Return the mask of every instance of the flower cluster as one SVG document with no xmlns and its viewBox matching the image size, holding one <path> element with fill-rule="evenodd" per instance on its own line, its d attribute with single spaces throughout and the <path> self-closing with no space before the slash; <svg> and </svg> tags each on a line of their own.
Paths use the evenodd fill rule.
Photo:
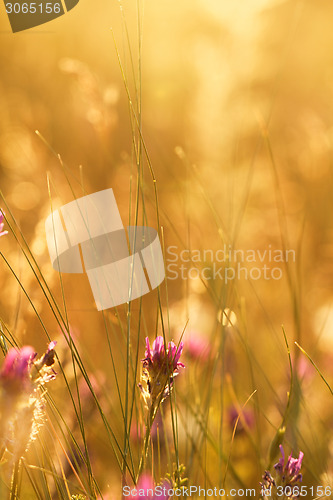
<svg viewBox="0 0 333 500">
<path fill-rule="evenodd" d="M 185 366 L 179 361 L 183 348 L 183 342 L 180 342 L 178 347 L 172 342 L 168 342 L 168 346 L 165 350 L 164 340 L 162 336 L 158 336 L 154 341 L 151 349 L 148 337 L 146 339 L 146 348 L 145 357 L 142 361 L 143 363 L 142 378 L 147 386 L 147 391 L 140 385 L 146 403 L 149 408 L 156 402 L 162 402 L 169 394 L 169 389 L 172 385 L 174 377 L 178 374 L 178 368 Z"/>
<path fill-rule="evenodd" d="M 44 399 L 40 388 L 47 382 L 55 378 L 56 374 L 53 369 L 55 342 L 51 342 L 46 352 L 39 360 L 32 346 L 25 346 L 20 349 L 11 348 L 7 354 L 0 372 L 0 451 L 2 456 L 6 451 L 11 454 L 14 460 L 20 459 L 36 436 L 44 420 Z"/>
<path fill-rule="evenodd" d="M 5 231 L 3 230 L 4 226 L 4 216 L 2 211 L 0 209 L 0 237 L 4 235 L 8 234 L 8 231 Z"/>
<path fill-rule="evenodd" d="M 301 468 L 304 455 L 300 450 L 298 458 L 293 458 L 291 453 L 286 461 L 285 453 L 282 445 L 279 446 L 282 456 L 274 466 L 276 473 L 274 479 L 270 473 L 271 472 L 265 471 L 263 478 L 263 483 L 261 483 L 262 491 L 266 490 L 270 492 L 269 497 L 276 498 L 281 498 L 286 500 L 290 500 L 299 497 L 299 490 L 300 492 L 299 484 L 302 480 Z M 263 495 L 265 499 L 267 495 Z"/>
<path fill-rule="evenodd" d="M 280 445 L 280 449 L 282 456 L 279 461 L 274 467 L 278 475 L 279 481 L 281 484 L 285 484 L 292 485 L 298 482 L 302 482 L 302 475 L 300 472 L 304 455 L 304 453 L 300 451 L 298 459 L 292 457 L 292 455 L 289 456 L 285 464 L 285 454 L 282 445 Z"/>
</svg>

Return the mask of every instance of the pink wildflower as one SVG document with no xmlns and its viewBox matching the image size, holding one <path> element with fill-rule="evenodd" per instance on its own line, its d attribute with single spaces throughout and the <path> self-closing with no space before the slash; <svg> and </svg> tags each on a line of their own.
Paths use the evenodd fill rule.
<svg viewBox="0 0 333 500">
<path fill-rule="evenodd" d="M 300 471 L 301 469 L 304 453 L 300 451 L 298 458 L 293 458 L 291 453 L 287 460 L 286 459 L 283 447 L 279 446 L 282 456 L 274 466 L 276 473 L 274 478 L 269 471 L 265 471 L 261 485 L 263 492 L 268 491 L 270 495 L 264 494 L 264 500 L 268 498 L 286 500 L 291 500 L 299 498 L 299 484 L 302 480 L 302 475 Z"/>
<path fill-rule="evenodd" d="M 0 373 L 0 383 L 4 386 L 8 392 L 20 390 L 22 386 L 26 387 L 30 382 L 30 370 L 31 364 L 36 355 L 34 349 L 30 346 L 25 346 L 19 350 L 12 348 L 8 351 Z"/>
<path fill-rule="evenodd" d="M 300 483 L 302 480 L 302 475 L 300 472 L 304 455 L 300 450 L 298 459 L 292 457 L 292 453 L 288 458 L 287 462 L 285 464 L 285 454 L 282 445 L 279 446 L 282 456 L 279 461 L 274 467 L 280 477 L 282 481 L 289 485 L 291 485 L 299 481 Z"/>
<path fill-rule="evenodd" d="M 0 372 L 0 449 L 7 450 L 16 458 L 22 457 L 32 441 L 36 438 L 40 427 L 44 421 L 44 412 L 45 400 L 40 389 L 42 385 L 55 377 L 55 373 L 52 368 L 54 361 L 54 352 L 55 342 L 51 342 L 46 353 L 40 359 L 36 360 L 37 355 L 31 346 L 25 346 L 20 349 L 11 348 L 7 354 Z"/>
<path fill-rule="evenodd" d="M 28 372 L 31 362 L 35 356 L 34 349 L 30 346 L 24 346 L 20 351 L 12 347 L 7 353 L 0 375 L 3 378 L 14 378 L 23 379 L 27 376 Z"/>
<path fill-rule="evenodd" d="M 0 209 L 0 237 L 4 235 L 8 234 L 8 231 L 3 231 L 4 225 L 4 216 L 2 211 Z"/>
<path fill-rule="evenodd" d="M 162 336 L 158 336 L 154 341 L 151 349 L 148 337 L 146 339 L 146 346 L 145 357 L 143 360 L 143 378 L 147 385 L 149 391 L 144 391 L 141 385 L 140 388 L 141 388 L 147 404 L 150 398 L 153 403 L 161 396 L 161 401 L 169 394 L 169 384 L 172 385 L 174 377 L 178 374 L 177 368 L 184 367 L 184 364 L 179 361 L 183 348 L 183 342 L 180 342 L 178 348 L 173 342 L 169 342 L 166 351 L 165 350 L 164 341 Z"/>
<path fill-rule="evenodd" d="M 146 349 L 145 356 L 146 356 L 144 361 L 148 361 L 148 363 L 158 365 L 161 367 L 166 363 L 166 356 L 169 362 L 169 366 L 174 372 L 179 367 L 185 367 L 179 361 L 184 345 L 181 341 L 178 347 L 171 341 L 168 345 L 167 352 L 167 356 L 165 354 L 164 341 L 163 336 L 158 336 L 154 341 L 152 345 L 152 350 L 151 350 L 148 337 L 146 337 Z"/>
</svg>

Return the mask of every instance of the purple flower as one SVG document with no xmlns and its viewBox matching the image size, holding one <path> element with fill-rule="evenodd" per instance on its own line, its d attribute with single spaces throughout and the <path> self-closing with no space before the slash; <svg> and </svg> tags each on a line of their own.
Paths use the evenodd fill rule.
<svg viewBox="0 0 333 500">
<path fill-rule="evenodd" d="M 46 353 L 40 359 L 36 360 L 37 354 L 31 346 L 25 346 L 20 349 L 12 348 L 8 351 L 0 371 L 0 450 L 8 449 L 15 460 L 23 456 L 38 433 L 39 429 L 44 421 L 45 406 L 44 391 L 39 390 L 43 384 L 55 377 L 52 367 L 54 360 L 54 354 L 53 350 L 55 343 L 51 342 Z"/>
<path fill-rule="evenodd" d="M 0 237 L 4 235 L 8 234 L 8 231 L 3 231 L 4 225 L 4 216 L 2 211 L 0 209 Z"/>
<path fill-rule="evenodd" d="M 148 337 L 146 337 L 146 343 L 145 360 L 150 364 L 160 365 L 160 367 L 168 361 L 169 368 L 173 371 L 177 370 L 178 367 L 184 367 L 184 364 L 179 361 L 184 345 L 181 341 L 178 347 L 171 341 L 168 345 L 167 352 L 167 356 L 165 353 L 164 340 L 162 336 L 158 336 L 154 341 L 152 345 L 152 350 L 151 350 Z"/>
<path fill-rule="evenodd" d="M 0 374 L 0 382 L 6 390 L 8 392 L 18 391 L 28 389 L 33 382 L 41 384 L 54 379 L 56 375 L 52 367 L 54 363 L 54 349 L 57 342 L 50 342 L 46 353 L 38 360 L 36 360 L 37 354 L 31 346 L 23 346 L 21 349 L 11 348 L 6 355 Z"/>
<path fill-rule="evenodd" d="M 151 348 L 148 337 L 146 339 L 146 345 L 145 358 L 142 360 L 143 364 L 143 379 L 147 385 L 148 391 L 145 391 L 141 384 L 140 387 L 147 404 L 149 399 L 153 405 L 161 395 L 161 401 L 169 394 L 169 382 L 172 386 L 173 379 L 178 373 L 177 369 L 185 365 L 179 361 L 183 348 L 183 342 L 180 342 L 178 348 L 172 341 L 168 343 L 168 347 L 165 351 L 164 341 L 162 336 L 158 336 L 154 341 Z"/>
<path fill-rule="evenodd" d="M 164 337 L 158 336 L 154 341 L 152 345 L 152 351 L 150 347 L 149 339 L 150 338 L 146 337 L 146 346 L 145 357 L 152 362 L 156 362 L 156 363 L 160 362 L 162 357 L 164 357 L 164 342 L 163 338 Z"/>
<path fill-rule="evenodd" d="M 283 483 L 291 485 L 299 481 L 300 483 L 302 480 L 302 475 L 300 472 L 304 455 L 300 450 L 298 459 L 292 457 L 292 453 L 288 458 L 287 462 L 285 464 L 285 455 L 284 450 L 282 445 L 279 446 L 282 456 L 278 463 L 274 465 L 275 469 Z"/>
<path fill-rule="evenodd" d="M 183 342 L 180 343 L 178 348 L 171 340 L 168 345 L 168 354 L 167 352 L 169 362 L 173 368 L 173 371 L 177 370 L 180 367 L 185 367 L 185 365 L 179 361 L 183 348 Z"/>
<path fill-rule="evenodd" d="M 260 483 L 262 490 L 263 498 L 267 500 L 270 498 L 274 499 L 281 498 L 281 500 L 291 500 L 299 498 L 299 487 L 298 483 L 302 481 L 302 475 L 300 472 L 304 455 L 304 453 L 300 451 L 298 458 L 293 458 L 291 453 L 286 462 L 285 452 L 281 444 L 279 447 L 282 455 L 277 464 L 274 465 L 276 473 L 273 477 L 269 471 L 265 471 L 265 474 L 262 476 L 263 482 Z M 269 491 L 268 495 L 264 491 Z M 282 496 L 280 492 L 284 493 Z"/>
<path fill-rule="evenodd" d="M 19 385 L 28 381 L 29 377 L 30 367 L 32 362 L 36 355 L 34 349 L 30 346 L 25 346 L 18 350 L 12 347 L 7 353 L 2 369 L 0 373 L 0 379 L 2 383 Z"/>
</svg>

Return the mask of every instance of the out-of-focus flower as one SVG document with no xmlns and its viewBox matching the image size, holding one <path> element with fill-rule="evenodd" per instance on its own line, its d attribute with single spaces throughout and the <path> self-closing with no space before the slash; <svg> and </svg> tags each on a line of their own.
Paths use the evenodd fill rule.
<svg viewBox="0 0 333 500">
<path fill-rule="evenodd" d="M 274 467 L 276 473 L 274 478 L 269 471 L 265 471 L 261 485 L 263 493 L 266 489 L 269 493 L 263 494 L 263 498 L 267 498 L 287 500 L 291 500 L 299 497 L 299 484 L 302 480 L 301 468 L 304 455 L 300 450 L 298 458 L 293 458 L 291 453 L 286 461 L 285 453 L 282 445 L 279 446 L 282 456 Z"/>
<path fill-rule="evenodd" d="M 55 377 L 55 373 L 52 367 L 54 360 L 54 352 L 55 342 L 51 342 L 46 352 L 39 360 L 35 361 L 37 355 L 31 346 L 25 346 L 20 349 L 11 348 L 7 354 L 0 372 L 0 449 L 9 451 L 15 459 L 19 459 L 24 453 L 35 438 L 44 420 L 44 409 L 45 401 L 40 390 L 41 386 Z"/>
<path fill-rule="evenodd" d="M 183 342 L 180 342 L 178 348 L 173 342 L 169 342 L 166 351 L 165 349 L 163 336 L 158 336 L 154 341 L 151 349 L 148 337 L 146 339 L 146 345 L 145 358 L 142 360 L 143 364 L 143 370 L 142 379 L 146 382 L 148 391 L 144 390 L 141 384 L 140 385 L 147 406 L 150 407 L 156 403 L 164 400 L 169 393 L 169 384 L 172 385 L 174 377 L 178 374 L 178 368 L 185 365 L 179 361 L 183 348 Z"/>
<path fill-rule="evenodd" d="M 244 408 L 241 413 L 241 416 L 238 423 L 237 428 L 237 432 L 241 432 L 244 431 L 244 427 L 253 428 L 255 421 L 253 410 L 251 409 Z M 228 410 L 228 421 L 231 428 L 233 428 L 239 415 L 239 413 L 236 407 L 235 406 L 231 406 Z"/>
<path fill-rule="evenodd" d="M 185 354 L 194 359 L 208 360 L 209 352 L 209 344 L 208 340 L 204 338 L 195 332 L 190 332 L 188 339 L 186 343 L 186 350 Z"/>
<path fill-rule="evenodd" d="M 12 390 L 17 385 L 19 389 L 22 384 L 30 383 L 30 377 L 29 372 L 31 364 L 36 354 L 34 350 L 31 346 L 25 346 L 20 350 L 13 348 L 10 349 L 7 354 L 0 373 L 0 382 L 8 388 L 9 385 Z"/>
<path fill-rule="evenodd" d="M 134 500 L 139 498 L 145 500 L 155 500 L 159 499 L 164 500 L 169 500 L 168 490 L 170 486 L 168 482 L 164 482 L 162 486 L 155 486 L 154 482 L 152 478 L 149 474 L 142 474 L 137 484 L 136 488 L 133 488 L 129 490 L 130 496 L 126 495 L 130 500 Z"/>
<path fill-rule="evenodd" d="M 293 358 L 293 366 L 294 366 L 298 376 L 300 380 L 306 382 L 310 382 L 313 378 L 315 374 L 316 373 L 314 368 L 311 364 L 305 357 L 306 356 L 302 356 L 298 359 L 297 363 Z"/>
<path fill-rule="evenodd" d="M 8 231 L 4 230 L 6 231 L 3 230 L 4 226 L 4 216 L 2 211 L 0 209 L 0 237 L 4 235 L 8 234 Z"/>
</svg>

